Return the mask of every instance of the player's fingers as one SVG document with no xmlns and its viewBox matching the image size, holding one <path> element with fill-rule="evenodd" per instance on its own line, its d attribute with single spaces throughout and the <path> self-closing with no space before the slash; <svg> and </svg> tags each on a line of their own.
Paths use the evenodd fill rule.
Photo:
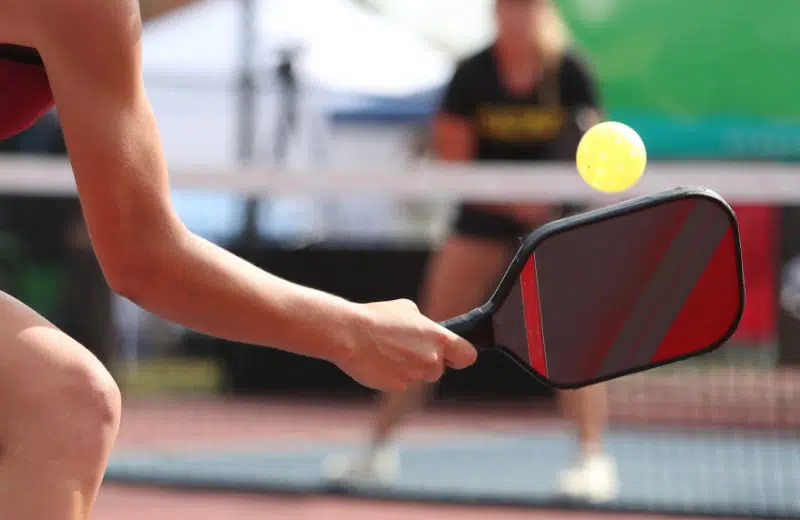
<svg viewBox="0 0 800 520">
<path fill-rule="evenodd" d="M 405 392 L 413 382 L 420 379 L 411 375 L 401 366 L 387 360 L 379 369 L 381 377 L 381 386 L 380 390 L 391 392 Z"/>
<path fill-rule="evenodd" d="M 430 364 L 430 365 L 422 374 L 422 380 L 429 383 L 434 383 L 440 380 L 444 373 L 445 365 L 442 357 L 438 362 Z"/>
<path fill-rule="evenodd" d="M 395 303 L 402 307 L 406 310 L 410 312 L 418 313 L 419 311 L 418 305 L 412 300 L 408 299 L 400 299 L 395 301 Z"/>
<path fill-rule="evenodd" d="M 474 364 L 477 359 L 477 352 L 474 346 L 464 339 L 449 330 L 442 328 L 439 339 L 444 358 L 444 364 L 453 369 L 461 369 L 466 368 Z"/>
<path fill-rule="evenodd" d="M 417 380 L 424 380 L 430 382 L 434 382 L 440 378 L 444 370 L 443 363 L 443 357 L 439 345 L 429 342 L 425 343 L 412 341 L 397 348 L 387 349 L 383 354 L 397 364 L 409 376 Z"/>
<path fill-rule="evenodd" d="M 375 389 L 383 392 L 387 392 L 398 393 L 407 391 L 411 383 L 409 380 L 405 379 L 386 379 L 388 380 L 382 381 L 380 387 Z"/>
</svg>

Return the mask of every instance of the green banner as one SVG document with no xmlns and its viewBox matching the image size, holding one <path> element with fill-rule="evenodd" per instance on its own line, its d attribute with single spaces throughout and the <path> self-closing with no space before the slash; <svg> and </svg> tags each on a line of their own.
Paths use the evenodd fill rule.
<svg viewBox="0 0 800 520">
<path fill-rule="evenodd" d="M 581 50 L 588 56 L 601 80 L 602 95 L 610 116 L 633 125 L 646 140 L 651 155 L 666 158 L 753 158 L 800 159 L 800 2 L 796 0 L 770 0 L 766 2 L 751 0 L 560 0 L 559 4 Z"/>
</svg>

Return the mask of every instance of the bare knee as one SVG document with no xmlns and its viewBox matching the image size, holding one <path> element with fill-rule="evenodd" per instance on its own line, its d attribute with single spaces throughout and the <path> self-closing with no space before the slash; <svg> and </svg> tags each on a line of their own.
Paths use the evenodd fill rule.
<svg viewBox="0 0 800 520">
<path fill-rule="evenodd" d="M 60 425 L 64 442 L 74 455 L 89 459 L 106 458 L 118 432 L 121 412 L 121 396 L 119 388 L 110 374 L 99 362 L 93 359 L 79 363 L 66 374 L 61 384 L 60 395 L 52 401 L 52 406 L 57 409 L 70 410 L 69 418 Z M 53 420 L 61 422 L 56 416 Z"/>
<path fill-rule="evenodd" d="M 95 358 L 65 339 L 60 341 L 37 345 L 45 348 L 18 351 L 28 370 L 19 372 L 13 384 L 4 384 L 2 419 L 0 427 L 2 445 L 0 465 L 0 500 L 6 510 L 22 513 L 11 515 L 17 518 L 87 519 L 104 475 L 108 458 L 114 443 L 119 426 L 121 402 L 120 393 L 111 376 Z M 34 352 L 43 353 L 47 355 L 34 356 Z"/>
<path fill-rule="evenodd" d="M 13 436 L 7 441 L 19 449 L 35 450 L 40 456 L 58 460 L 76 476 L 84 477 L 89 480 L 95 478 L 99 467 L 103 467 L 117 435 L 121 411 L 121 396 L 118 387 L 110 374 L 95 358 L 87 353 L 72 357 L 65 364 L 54 364 L 47 370 L 37 375 L 37 381 L 28 383 L 20 389 L 21 398 L 16 402 L 23 407 L 17 409 Z"/>
<path fill-rule="evenodd" d="M 121 406 L 121 396 L 119 388 L 110 373 L 98 362 L 93 361 L 82 363 L 72 375 L 72 380 L 64 390 L 69 390 L 67 395 L 74 406 L 84 410 L 87 419 L 99 424 L 116 428 L 119 423 Z"/>
</svg>

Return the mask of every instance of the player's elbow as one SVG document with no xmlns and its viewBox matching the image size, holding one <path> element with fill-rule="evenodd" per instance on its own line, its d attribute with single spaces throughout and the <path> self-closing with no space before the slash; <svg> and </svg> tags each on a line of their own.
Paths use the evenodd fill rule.
<svg viewBox="0 0 800 520">
<path fill-rule="evenodd" d="M 155 273 L 149 253 L 138 249 L 129 242 L 119 248 L 101 260 L 101 266 L 108 284 L 114 292 L 136 303 L 146 296 L 147 287 L 151 284 Z"/>
<path fill-rule="evenodd" d="M 125 255 L 123 249 L 110 258 L 100 263 L 102 267 L 107 283 L 114 292 L 134 302 L 140 301 L 143 297 L 152 275 L 148 273 L 148 261 L 138 252 L 131 251 L 132 255 Z"/>
<path fill-rule="evenodd" d="M 164 278 L 164 271 L 173 267 L 168 260 L 168 245 L 175 240 L 174 234 L 163 228 L 143 233 L 138 231 L 119 235 L 114 238 L 113 243 L 98 249 L 98 255 L 107 283 L 114 292 L 136 303 L 146 302 L 150 298 L 153 291 L 158 290 L 160 280 Z"/>
</svg>

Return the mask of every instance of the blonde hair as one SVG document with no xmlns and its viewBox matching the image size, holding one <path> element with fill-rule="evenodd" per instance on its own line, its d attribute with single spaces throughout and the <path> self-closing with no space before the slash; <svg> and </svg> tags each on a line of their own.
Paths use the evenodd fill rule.
<svg viewBox="0 0 800 520">
<path fill-rule="evenodd" d="M 545 0 L 544 12 L 539 19 L 539 27 L 536 28 L 536 35 L 538 50 L 546 68 L 557 66 L 568 49 L 571 39 L 570 31 L 557 8 L 553 0 Z"/>
</svg>

